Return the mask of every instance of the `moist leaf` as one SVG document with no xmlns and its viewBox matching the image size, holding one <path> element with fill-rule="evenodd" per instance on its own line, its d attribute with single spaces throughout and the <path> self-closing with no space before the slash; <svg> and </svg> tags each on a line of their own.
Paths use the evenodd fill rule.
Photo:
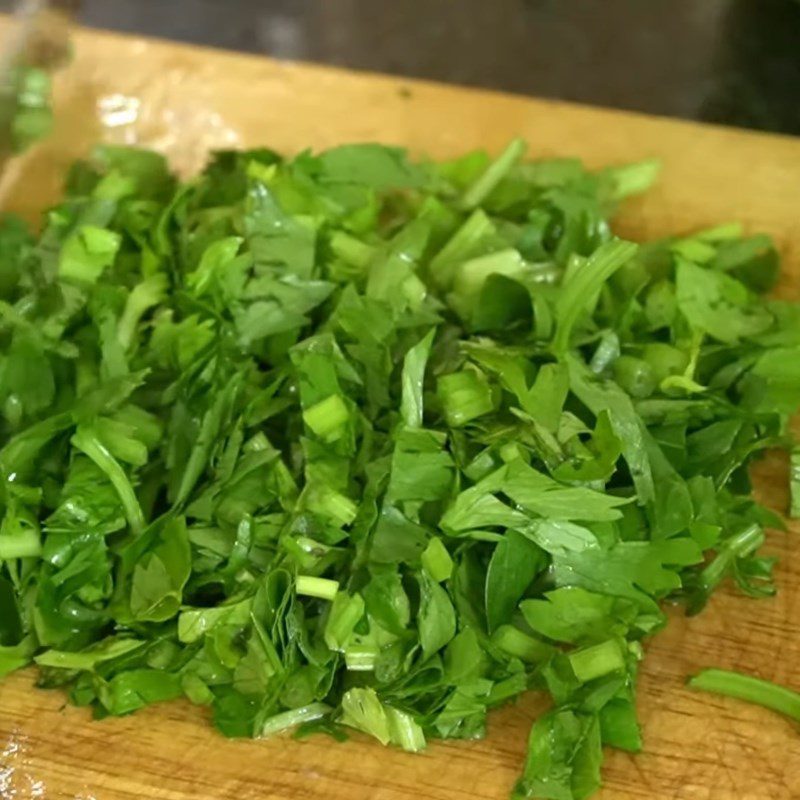
<svg viewBox="0 0 800 800">
<path fill-rule="evenodd" d="M 618 519 L 622 514 L 617 508 L 628 503 L 626 499 L 600 493 L 586 488 L 563 485 L 519 460 L 514 460 L 489 475 L 474 486 L 459 494 L 442 517 L 441 524 L 444 529 L 455 534 L 488 526 L 500 526 L 523 530 L 530 528 L 536 516 L 556 520 L 583 520 L 606 521 Z M 509 498 L 514 505 L 508 505 L 500 498 L 501 494 Z"/>
<path fill-rule="evenodd" d="M 176 615 L 181 605 L 182 591 L 191 571 L 190 553 L 185 521 L 180 517 L 166 523 L 149 549 L 134 567 L 131 582 L 130 609 L 135 619 L 142 621 L 163 621 Z"/>
<path fill-rule="evenodd" d="M 567 352 L 573 329 L 579 316 L 593 296 L 610 276 L 634 256 L 637 247 L 631 243 L 618 240 L 602 244 L 585 263 L 568 273 L 557 303 L 558 322 L 553 346 L 556 353 L 561 354 Z"/>
<path fill-rule="evenodd" d="M 59 262 L 59 274 L 65 280 L 70 280 L 82 283 L 94 283 L 113 262 L 121 244 L 121 237 L 115 232 L 92 225 L 84 225 L 64 243 Z"/>
<path fill-rule="evenodd" d="M 654 604 L 652 598 L 660 598 L 681 587 L 679 568 L 701 562 L 702 554 L 695 541 L 685 538 L 677 538 L 658 542 L 620 542 L 606 552 L 599 547 L 568 551 L 553 556 L 553 567 L 554 579 L 559 586 L 578 586 L 593 592 L 629 599 L 639 603 L 645 608 L 652 608 Z"/>
<path fill-rule="evenodd" d="M 105 535 L 122 529 L 126 524 L 114 486 L 101 469 L 89 459 L 84 457 L 76 457 L 71 466 L 64 485 L 61 490 L 61 499 L 58 506 L 45 522 L 47 531 L 54 533 L 76 533 L 90 531 Z"/>
<path fill-rule="evenodd" d="M 569 369 L 571 390 L 596 416 L 603 412 L 607 412 L 615 433 L 623 445 L 623 454 L 628 464 L 640 504 L 646 504 L 654 498 L 655 491 L 652 472 L 644 442 L 644 425 L 627 395 L 615 383 L 594 381 L 589 371 L 574 357 L 567 356 L 567 364 Z"/>
<path fill-rule="evenodd" d="M 406 354 L 403 364 L 401 413 L 407 428 L 421 428 L 423 419 L 423 385 L 426 365 L 436 331 L 432 330 Z"/>
<path fill-rule="evenodd" d="M 409 751 L 415 752 L 424 748 L 425 740 L 421 729 L 409 715 L 397 709 L 385 706 L 380 701 L 374 690 L 367 688 L 355 688 L 349 690 L 342 699 L 342 723 L 360 730 L 373 736 L 383 744 L 394 743 Z"/>
<path fill-rule="evenodd" d="M 735 343 L 740 339 L 756 335 L 765 331 L 772 324 L 772 317 L 763 305 L 752 302 L 745 287 L 740 283 L 726 274 L 702 268 L 686 260 L 679 260 L 676 277 L 677 302 L 679 308 L 691 325 L 726 343 Z"/>
<path fill-rule="evenodd" d="M 541 552 L 528 538 L 510 529 L 496 546 L 487 570 L 486 589 L 486 614 L 490 632 L 509 620 L 521 596 L 546 564 Z"/>
<path fill-rule="evenodd" d="M 549 800 L 580 800 L 590 797 L 601 785 L 599 768 L 602 759 L 599 722 L 596 716 L 577 714 L 567 709 L 548 713 L 537 720 L 531 730 L 525 767 L 522 776 L 513 793 L 514 798 L 541 798 Z"/>
<path fill-rule="evenodd" d="M 423 571 L 419 574 L 420 590 L 420 604 L 418 616 L 418 623 L 420 642 L 424 653 L 427 658 L 446 645 L 454 637 L 456 630 L 456 617 L 454 608 L 446 590 Z"/>
<path fill-rule="evenodd" d="M 528 624 L 535 631 L 553 640 L 572 643 L 606 638 L 613 635 L 625 635 L 637 613 L 633 603 L 606 595 L 588 591 L 578 586 L 569 586 L 545 593 L 545 599 L 531 599 L 522 601 L 520 608 Z"/>
<path fill-rule="evenodd" d="M 340 146 L 329 150 L 320 155 L 318 159 L 321 169 L 320 179 L 326 182 L 337 182 L 352 183 L 378 190 L 418 187 L 424 185 L 427 179 L 426 172 L 423 167 L 409 162 L 404 150 L 371 143 Z"/>
</svg>

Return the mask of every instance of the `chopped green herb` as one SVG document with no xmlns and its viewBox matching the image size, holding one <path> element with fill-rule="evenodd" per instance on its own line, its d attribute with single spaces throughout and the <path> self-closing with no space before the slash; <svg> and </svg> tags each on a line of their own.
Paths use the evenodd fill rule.
<svg viewBox="0 0 800 800">
<path fill-rule="evenodd" d="M 707 669 L 690 679 L 688 684 L 692 689 L 724 695 L 756 704 L 785 715 L 800 722 L 800 694 L 771 682 L 728 670 Z"/>
<path fill-rule="evenodd" d="M 414 163 L 398 148 L 354 144 L 287 160 L 269 150 L 217 153 L 201 176 L 180 184 L 154 153 L 107 146 L 72 168 L 65 200 L 47 215 L 39 236 L 11 217 L 0 228 L 0 675 L 35 663 L 43 686 L 67 687 L 71 701 L 113 716 L 180 696 L 209 707 L 216 727 L 227 736 L 268 736 L 289 728 L 341 737 L 349 727 L 413 752 L 435 738 L 484 736 L 488 711 L 533 687 L 551 694 L 554 709 L 534 723 L 515 798 L 588 798 L 600 785 L 603 746 L 641 750 L 634 695 L 642 641 L 666 624 L 662 600 L 682 600 L 693 613 L 729 577 L 752 597 L 772 594 L 772 560 L 759 555 L 766 528 L 780 522 L 749 495 L 748 465 L 763 449 L 792 446 L 787 422 L 800 401 L 798 306 L 761 296 L 776 277 L 778 257 L 769 240 L 728 224 L 692 236 L 635 244 L 615 239 L 608 223 L 618 200 L 646 188 L 658 170 L 653 161 L 591 173 L 574 160 L 522 161 L 526 145 L 516 140 L 494 162 L 481 152 L 447 163 Z M 709 672 L 692 683 L 791 710 L 791 692 Z M 799 484 L 795 451 L 792 481 L 795 514 Z"/>
</svg>

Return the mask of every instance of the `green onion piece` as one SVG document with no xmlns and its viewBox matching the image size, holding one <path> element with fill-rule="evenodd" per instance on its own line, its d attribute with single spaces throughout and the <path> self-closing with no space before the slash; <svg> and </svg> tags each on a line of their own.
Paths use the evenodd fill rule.
<svg viewBox="0 0 800 800">
<path fill-rule="evenodd" d="M 303 419 L 306 425 L 318 436 L 326 442 L 332 442 L 341 438 L 344 433 L 345 427 L 349 419 L 349 411 L 342 397 L 334 394 L 303 411 Z"/>
<path fill-rule="evenodd" d="M 348 671 L 357 672 L 366 672 L 373 671 L 378 653 L 374 647 L 364 646 L 351 647 L 345 649 L 345 664 Z"/>
<path fill-rule="evenodd" d="M 356 687 L 346 692 L 341 701 L 342 711 L 341 723 L 353 727 L 374 737 L 383 744 L 393 743 L 411 752 L 417 752 L 425 747 L 425 738 L 422 730 L 411 715 L 392 707 L 383 704 L 373 689 Z"/>
<path fill-rule="evenodd" d="M 763 530 L 760 525 L 754 523 L 733 536 L 725 540 L 719 548 L 716 556 L 702 571 L 700 575 L 700 584 L 709 592 L 720 583 L 727 574 L 730 567 L 737 558 L 748 556 L 757 550 L 763 543 L 765 538 Z"/>
<path fill-rule="evenodd" d="M 385 708 L 374 690 L 370 688 L 354 687 L 347 691 L 341 699 L 342 716 L 340 720 L 342 724 L 355 728 L 376 738 L 381 744 L 386 745 L 390 742 L 392 737 Z"/>
<path fill-rule="evenodd" d="M 710 692 L 747 701 L 764 707 L 785 715 L 800 722 L 800 694 L 789 689 L 771 682 L 731 671 L 718 669 L 706 669 L 688 681 L 688 686 L 694 690 Z"/>
<path fill-rule="evenodd" d="M 324 637 L 326 645 L 332 650 L 341 652 L 345 650 L 356 626 L 364 615 L 365 609 L 365 603 L 360 594 L 349 595 L 345 592 L 338 592 L 335 597 L 325 626 Z"/>
<path fill-rule="evenodd" d="M 521 137 L 511 141 L 504 150 L 487 168 L 467 190 L 462 199 L 462 206 L 466 209 L 472 209 L 479 205 L 493 190 L 523 156 L 527 148 L 526 142 Z"/>
<path fill-rule="evenodd" d="M 303 707 L 292 709 L 275 715 L 265 720 L 259 733 L 260 737 L 268 737 L 300 724 L 320 719 L 330 713 L 331 707 L 324 703 L 316 702 Z"/>
<path fill-rule="evenodd" d="M 336 231 L 331 237 L 330 241 L 331 251 L 345 262 L 361 270 L 365 269 L 376 255 L 376 248 L 363 242 L 357 238 L 342 231 Z"/>
<path fill-rule="evenodd" d="M 36 528 L 21 527 L 12 533 L 3 532 L 0 536 L 0 561 L 20 558 L 37 557 L 41 554 L 42 550 L 39 532 Z"/>
<path fill-rule="evenodd" d="M 572 652 L 568 657 L 574 673 L 581 683 L 585 683 L 614 672 L 623 670 L 626 665 L 624 655 L 619 644 L 616 640 L 608 640 L 608 641 Z"/>
<path fill-rule="evenodd" d="M 432 259 L 429 267 L 431 276 L 437 285 L 444 288 L 449 288 L 452 283 L 454 273 L 458 265 L 475 254 L 477 246 L 494 231 L 494 225 L 484 211 L 477 208 Z"/>
<path fill-rule="evenodd" d="M 354 501 L 328 486 L 314 486 L 305 493 L 305 505 L 307 509 L 329 519 L 337 525 L 342 526 L 351 524 L 358 513 L 358 508 Z"/>
<path fill-rule="evenodd" d="M 411 752 L 418 752 L 425 748 L 426 742 L 424 734 L 421 728 L 410 715 L 392 707 L 385 707 L 392 742 L 404 750 Z"/>
<path fill-rule="evenodd" d="M 528 635 L 511 625 L 501 625 L 492 636 L 492 642 L 507 654 L 529 663 L 538 663 L 546 660 L 553 654 L 554 648 L 543 642 Z"/>
<path fill-rule="evenodd" d="M 438 394 L 448 424 L 453 427 L 459 427 L 476 418 L 493 411 L 494 407 L 490 386 L 483 376 L 471 369 L 447 375 L 441 377 L 438 382 Z"/>
<path fill-rule="evenodd" d="M 194 673 L 186 672 L 181 677 L 181 686 L 185 695 L 190 702 L 196 705 L 209 705 L 214 702 L 214 697 L 213 693 L 202 679 Z"/>
<path fill-rule="evenodd" d="M 299 595 L 309 596 L 331 601 L 335 598 L 339 588 L 338 581 L 318 577 L 299 575 L 296 579 L 296 593 Z"/>
</svg>

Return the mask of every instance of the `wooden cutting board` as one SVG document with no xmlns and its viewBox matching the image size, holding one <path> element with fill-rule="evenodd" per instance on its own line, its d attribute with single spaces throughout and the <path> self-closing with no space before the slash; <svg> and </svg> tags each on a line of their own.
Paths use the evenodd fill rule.
<svg viewBox="0 0 800 800">
<path fill-rule="evenodd" d="M 738 219 L 751 230 L 772 233 L 786 257 L 782 294 L 800 296 L 800 140 L 708 127 L 617 112 L 341 71 L 87 31 L 76 35 L 76 62 L 57 82 L 58 133 L 3 176 L 0 202 L 33 217 L 57 196 L 65 167 L 100 138 L 149 144 L 165 149 L 180 169 L 191 170 L 209 147 L 265 145 L 284 151 L 367 140 L 397 143 L 433 156 L 449 156 L 477 146 L 496 151 L 515 135 L 527 137 L 534 155 L 579 155 L 595 166 L 659 155 L 665 167 L 659 188 L 626 207 L 618 229 L 627 236 L 645 237 Z M 343 746 L 319 737 L 300 743 L 290 739 L 250 742 L 224 740 L 210 728 L 203 711 L 178 702 L 128 717 L 92 723 L 86 711 L 65 706 L 61 693 L 34 690 L 30 671 L 0 683 L 0 799 L 125 800 L 129 798 L 165 798 L 169 800 L 413 800 L 504 800 L 521 765 L 529 723 L 543 705 L 536 696 L 493 714 L 485 742 L 435 744 L 419 757 L 384 748 L 358 737 Z M 641 679 L 640 708 L 646 743 L 642 756 L 608 755 L 602 800 L 797 800 L 800 796 L 800 739 L 797 728 L 778 716 L 744 704 L 686 691 L 685 678 L 706 665 L 739 669 L 800 689 L 800 527 L 770 535 L 769 551 L 781 557 L 778 598 L 757 602 L 723 591 L 700 618 L 686 619 L 676 608 L 670 627 L 649 645 Z M 758 468 L 760 496 L 781 510 L 787 506 L 786 465 L 775 457 Z"/>
</svg>

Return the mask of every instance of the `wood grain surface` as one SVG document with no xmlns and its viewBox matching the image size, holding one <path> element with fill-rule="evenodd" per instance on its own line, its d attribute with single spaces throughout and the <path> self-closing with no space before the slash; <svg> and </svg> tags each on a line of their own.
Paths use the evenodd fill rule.
<svg viewBox="0 0 800 800">
<path fill-rule="evenodd" d="M 266 145 L 285 151 L 365 140 L 392 142 L 437 157 L 481 146 L 495 152 L 514 135 L 527 137 L 533 155 L 581 155 L 593 166 L 658 155 L 665 164 L 660 187 L 624 210 L 617 229 L 635 239 L 739 218 L 750 230 L 773 233 L 786 259 L 781 293 L 800 297 L 800 141 L 550 102 L 332 70 L 87 31 L 77 34 L 75 62 L 57 83 L 57 134 L 2 176 L 0 203 L 34 217 L 57 196 L 66 164 L 100 139 L 160 146 L 184 172 L 194 169 L 210 146 Z M 299 743 L 289 739 L 249 742 L 224 740 L 210 728 L 203 711 L 180 702 L 150 709 L 128 718 L 91 722 L 86 711 L 65 706 L 63 694 L 35 690 L 28 670 L 0 684 L 0 799 L 126 800 L 131 797 L 182 800 L 412 800 L 505 799 L 520 767 L 529 725 L 542 703 L 534 696 L 491 716 L 488 739 L 474 743 L 435 743 L 419 757 L 388 749 L 357 737 L 343 746 L 321 737 Z M 723 591 L 702 616 L 688 620 L 675 608 L 670 627 L 650 643 L 641 678 L 640 707 L 646 742 L 642 756 L 609 753 L 601 800 L 797 800 L 800 796 L 800 739 L 797 728 L 778 716 L 746 704 L 687 692 L 685 678 L 706 665 L 739 669 L 800 689 L 800 557 L 797 526 L 770 535 L 769 550 L 780 557 L 778 598 L 757 602 Z M 760 495 L 779 510 L 786 507 L 786 465 L 774 457 L 757 468 Z"/>
</svg>

